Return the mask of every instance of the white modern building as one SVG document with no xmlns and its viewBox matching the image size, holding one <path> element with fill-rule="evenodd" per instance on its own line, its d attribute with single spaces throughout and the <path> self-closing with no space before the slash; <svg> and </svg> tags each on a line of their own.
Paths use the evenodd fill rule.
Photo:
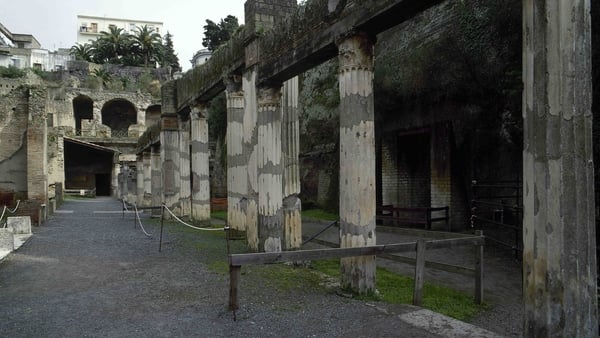
<svg viewBox="0 0 600 338">
<path fill-rule="evenodd" d="M 102 31 L 110 32 L 110 27 L 112 26 L 123 29 L 126 33 L 133 34 L 136 32 L 136 27 L 141 27 L 146 25 L 162 36 L 163 32 L 163 22 L 128 19 L 115 18 L 81 15 L 77 15 L 77 22 L 78 26 L 77 31 L 77 43 L 84 44 L 99 37 Z"/>
<path fill-rule="evenodd" d="M 13 33 L 0 23 L 0 66 L 13 66 L 21 69 L 28 68 L 34 68 L 46 71 L 50 71 L 66 69 L 68 61 L 72 59 L 68 49 L 60 49 L 57 51 L 50 51 L 43 48 L 39 42 L 33 35 L 27 34 L 19 34 Z"/>
<path fill-rule="evenodd" d="M 192 69 L 200 65 L 205 63 L 212 55 L 211 51 L 207 49 L 201 49 L 195 53 L 190 61 L 192 65 Z"/>
</svg>

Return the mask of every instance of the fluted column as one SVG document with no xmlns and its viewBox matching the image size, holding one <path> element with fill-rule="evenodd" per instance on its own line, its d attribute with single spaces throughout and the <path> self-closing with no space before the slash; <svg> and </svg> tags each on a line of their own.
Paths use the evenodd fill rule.
<svg viewBox="0 0 600 338">
<path fill-rule="evenodd" d="M 283 84 L 282 97 L 282 128 L 283 174 L 283 196 L 284 248 L 287 250 L 300 248 L 302 241 L 301 202 L 299 197 L 300 191 L 299 148 L 300 141 L 299 136 L 298 101 L 298 77 L 294 77 Z"/>
<path fill-rule="evenodd" d="M 161 206 L 162 200 L 162 176 L 161 171 L 162 167 L 161 160 L 161 153 L 160 146 L 155 145 L 151 147 L 151 159 L 150 163 L 151 169 L 151 206 Z M 160 213 L 159 209 L 154 210 L 153 208 L 152 213 L 154 215 L 159 215 Z"/>
<path fill-rule="evenodd" d="M 283 230 L 283 188 L 282 183 L 283 175 L 281 133 L 281 92 L 279 87 L 258 88 L 258 159 L 257 163 L 258 173 L 258 226 L 259 250 L 267 252 L 278 252 L 282 250 Z"/>
<path fill-rule="evenodd" d="M 179 195 L 180 213 L 181 216 L 190 216 L 191 208 L 191 191 L 190 144 L 190 119 L 186 116 L 179 116 L 179 155 L 180 163 L 179 167 L 180 171 L 180 197 Z"/>
<path fill-rule="evenodd" d="M 228 198 L 228 223 L 231 228 L 238 231 L 245 231 L 245 218 L 246 218 L 243 201 L 247 192 L 247 163 L 243 153 L 243 135 L 244 95 L 242 88 L 241 77 L 237 75 L 231 75 L 227 77 L 226 85 L 227 107 L 227 176 Z"/>
<path fill-rule="evenodd" d="M 376 244 L 375 227 L 375 215 L 376 195 L 374 117 L 373 82 L 373 42 L 368 36 L 359 33 L 345 37 L 338 42 L 339 54 L 340 122 L 340 230 L 340 247 L 362 247 Z M 349 287 L 358 293 L 367 293 L 375 290 L 375 255 L 341 259 L 341 279 L 342 287 Z"/>
<path fill-rule="evenodd" d="M 192 192 L 192 209 L 191 216 L 194 221 L 209 221 L 211 216 L 210 197 L 209 153 L 209 141 L 207 117 L 208 113 L 208 106 L 205 104 L 199 104 L 192 108 L 191 117 L 191 140 Z"/>
<path fill-rule="evenodd" d="M 591 41 L 590 0 L 524 0 L 524 29 L 523 73 L 524 87 L 523 111 L 524 121 L 523 190 L 524 194 L 523 237 L 524 337 L 598 337 L 596 274 L 596 259 L 592 128 Z"/>
<path fill-rule="evenodd" d="M 161 88 L 162 100 L 161 129 L 160 138 L 161 147 L 160 148 L 161 154 L 162 176 L 162 191 L 163 195 L 162 202 L 175 213 L 179 213 L 180 179 L 180 148 L 178 118 L 176 112 L 176 87 L 175 82 L 166 82 Z"/>
<path fill-rule="evenodd" d="M 142 206 L 143 202 L 144 194 L 144 178 L 143 157 L 143 153 L 141 153 L 136 155 L 136 202 L 138 206 Z"/>
<path fill-rule="evenodd" d="M 256 83 L 257 72 L 256 67 L 252 67 L 244 73 L 242 80 L 244 99 L 243 132 L 243 155 L 247 165 L 246 175 L 247 183 L 247 189 L 246 198 L 242 204 L 242 210 L 245 210 L 246 218 L 246 238 L 249 247 L 255 251 L 259 251 L 258 226 L 258 171 L 257 167 L 258 149 L 258 109 Z"/>
<path fill-rule="evenodd" d="M 151 151 L 146 151 L 142 153 L 143 159 L 143 199 L 142 206 L 147 207 L 152 206 L 151 197 L 152 199 L 152 186 L 151 157 Z"/>
</svg>

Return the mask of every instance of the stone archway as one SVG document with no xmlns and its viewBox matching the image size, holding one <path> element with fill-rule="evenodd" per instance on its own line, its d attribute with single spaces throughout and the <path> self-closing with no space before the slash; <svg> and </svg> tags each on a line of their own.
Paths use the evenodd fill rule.
<svg viewBox="0 0 600 338">
<path fill-rule="evenodd" d="M 85 95 L 79 95 L 73 99 L 73 110 L 75 122 L 75 129 L 77 135 L 81 135 L 82 129 L 82 123 L 81 121 L 85 119 L 89 120 L 93 120 L 93 100 L 89 97 Z"/>
<path fill-rule="evenodd" d="M 137 111 L 135 105 L 128 100 L 118 98 L 120 99 L 114 99 L 109 101 L 104 104 L 101 110 L 103 124 L 111 128 L 112 137 L 127 137 L 129 125 L 130 126 L 137 123 Z"/>
</svg>

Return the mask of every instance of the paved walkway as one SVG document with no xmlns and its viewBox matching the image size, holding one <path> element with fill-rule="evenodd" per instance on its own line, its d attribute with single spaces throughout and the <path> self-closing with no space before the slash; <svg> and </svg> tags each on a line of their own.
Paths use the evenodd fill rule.
<svg viewBox="0 0 600 338">
<path fill-rule="evenodd" d="M 33 236 L 23 247 L 7 256 L 0 264 L 0 335 L 6 337 L 279 337 L 374 337 L 447 337 L 493 336 L 474 327 L 460 323 L 414 307 L 361 302 L 308 290 L 273 293 L 269 290 L 257 288 L 259 294 L 243 298 L 237 321 L 233 323 L 231 313 L 226 311 L 228 278 L 210 271 L 188 250 L 180 250 L 175 236 L 166 231 L 162 253 L 157 253 L 158 239 L 148 239 L 139 229 L 134 229 L 131 215 L 125 219 L 121 218 L 119 201 L 107 198 L 68 200 L 43 227 L 35 228 Z M 149 232 L 157 231 L 157 226 L 147 226 Z"/>
</svg>

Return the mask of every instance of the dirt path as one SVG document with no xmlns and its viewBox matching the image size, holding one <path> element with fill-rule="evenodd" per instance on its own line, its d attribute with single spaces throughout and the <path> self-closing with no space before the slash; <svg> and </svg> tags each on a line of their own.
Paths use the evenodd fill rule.
<svg viewBox="0 0 600 338">
<path fill-rule="evenodd" d="M 150 337 L 165 336 L 188 337 L 392 337 L 439 337 L 434 334 L 408 324 L 398 319 L 399 314 L 415 311 L 413 307 L 360 302 L 321 292 L 292 290 L 275 292 L 257 285 L 243 285 L 238 322 L 233 322 L 231 313 L 226 311 L 228 281 L 225 276 L 209 271 L 194 254 L 182 249 L 174 235 L 166 232 L 163 253 L 157 253 L 158 240 L 146 238 L 140 230 L 134 230 L 131 217 L 122 220 L 119 202 L 111 199 L 68 200 L 44 227 L 34 229 L 34 235 L 22 248 L 8 256 L 0 264 L 0 334 L 6 337 Z M 149 226 L 149 232 L 157 232 L 157 226 Z"/>
</svg>

